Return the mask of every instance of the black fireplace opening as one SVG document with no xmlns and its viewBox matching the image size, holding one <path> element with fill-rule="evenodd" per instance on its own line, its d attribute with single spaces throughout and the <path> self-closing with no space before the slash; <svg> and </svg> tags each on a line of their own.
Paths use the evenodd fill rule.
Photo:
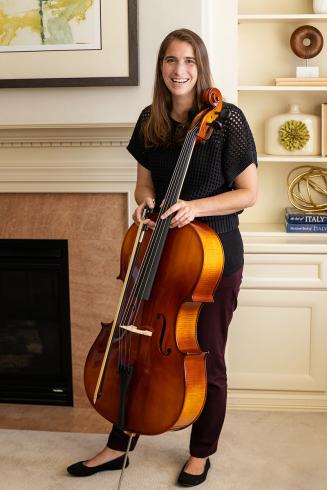
<svg viewBox="0 0 327 490">
<path fill-rule="evenodd" d="M 10 239 L 0 239 L 0 403 L 18 403 L 73 406 L 72 380 L 71 334 L 70 321 L 68 258 L 68 240 Z"/>
</svg>

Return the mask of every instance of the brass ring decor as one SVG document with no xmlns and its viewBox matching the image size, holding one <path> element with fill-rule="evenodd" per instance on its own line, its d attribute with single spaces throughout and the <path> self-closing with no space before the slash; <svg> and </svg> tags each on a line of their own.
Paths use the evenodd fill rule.
<svg viewBox="0 0 327 490">
<path fill-rule="evenodd" d="M 288 194 L 289 199 L 293 206 L 301 211 L 313 213 L 317 212 L 327 212 L 327 169 L 321 167 L 311 166 L 300 166 L 293 169 L 287 176 Z M 295 173 L 301 171 L 295 177 Z"/>
<path fill-rule="evenodd" d="M 279 142 L 286 150 L 290 151 L 301 150 L 306 144 L 310 138 L 310 134 L 306 124 L 302 121 L 298 120 L 289 120 L 284 123 L 279 129 Z"/>
<path fill-rule="evenodd" d="M 296 55 L 300 58 L 305 59 L 310 59 L 318 55 L 321 51 L 323 47 L 324 43 L 323 36 L 321 32 L 316 28 L 309 25 L 305 25 L 298 28 L 293 32 L 291 36 L 290 41 L 291 48 Z M 304 42 L 305 40 L 309 40 L 310 44 L 305 46 Z"/>
</svg>

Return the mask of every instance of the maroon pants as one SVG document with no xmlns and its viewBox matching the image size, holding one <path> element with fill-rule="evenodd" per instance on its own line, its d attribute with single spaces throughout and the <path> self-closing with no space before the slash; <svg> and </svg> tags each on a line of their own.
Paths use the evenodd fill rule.
<svg viewBox="0 0 327 490">
<path fill-rule="evenodd" d="M 193 424 L 190 441 L 190 454 L 195 457 L 204 458 L 216 452 L 219 437 L 225 417 L 227 394 L 227 382 L 225 361 L 224 357 L 227 338 L 228 328 L 237 305 L 237 299 L 242 278 L 242 268 L 228 276 L 223 276 L 215 293 L 215 303 L 206 303 L 202 308 L 198 322 L 198 340 L 202 350 L 208 352 L 206 365 L 207 369 L 207 395 L 204 407 L 199 417 Z M 109 436 L 107 446 L 113 449 L 121 451 L 126 450 L 129 437 L 123 432 L 114 426 Z M 136 446 L 138 435 L 132 439 L 131 450 Z"/>
</svg>

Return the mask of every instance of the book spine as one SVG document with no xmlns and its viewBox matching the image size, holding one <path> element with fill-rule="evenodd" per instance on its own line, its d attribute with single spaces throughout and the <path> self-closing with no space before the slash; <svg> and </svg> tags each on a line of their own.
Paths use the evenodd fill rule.
<svg viewBox="0 0 327 490">
<path fill-rule="evenodd" d="M 305 215 L 301 215 L 294 214 L 290 215 L 287 215 L 286 218 L 287 222 L 290 223 L 312 224 L 320 225 L 321 224 L 327 224 L 327 215 L 310 215 L 312 214 Z"/>
<path fill-rule="evenodd" d="M 295 224 L 285 222 L 286 231 L 288 232 L 295 233 L 327 233 L 327 223 L 326 225 L 306 224 Z"/>
</svg>

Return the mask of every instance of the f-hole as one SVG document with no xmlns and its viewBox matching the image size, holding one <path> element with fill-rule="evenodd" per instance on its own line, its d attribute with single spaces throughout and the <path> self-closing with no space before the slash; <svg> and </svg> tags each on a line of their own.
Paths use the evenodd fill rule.
<svg viewBox="0 0 327 490">
<path fill-rule="evenodd" d="M 162 324 L 160 337 L 159 346 L 160 351 L 164 356 L 168 356 L 171 352 L 171 348 L 166 348 L 168 349 L 164 350 L 163 345 L 166 328 L 166 320 L 163 314 L 158 314 L 157 317 L 158 320 L 162 320 Z"/>
</svg>

